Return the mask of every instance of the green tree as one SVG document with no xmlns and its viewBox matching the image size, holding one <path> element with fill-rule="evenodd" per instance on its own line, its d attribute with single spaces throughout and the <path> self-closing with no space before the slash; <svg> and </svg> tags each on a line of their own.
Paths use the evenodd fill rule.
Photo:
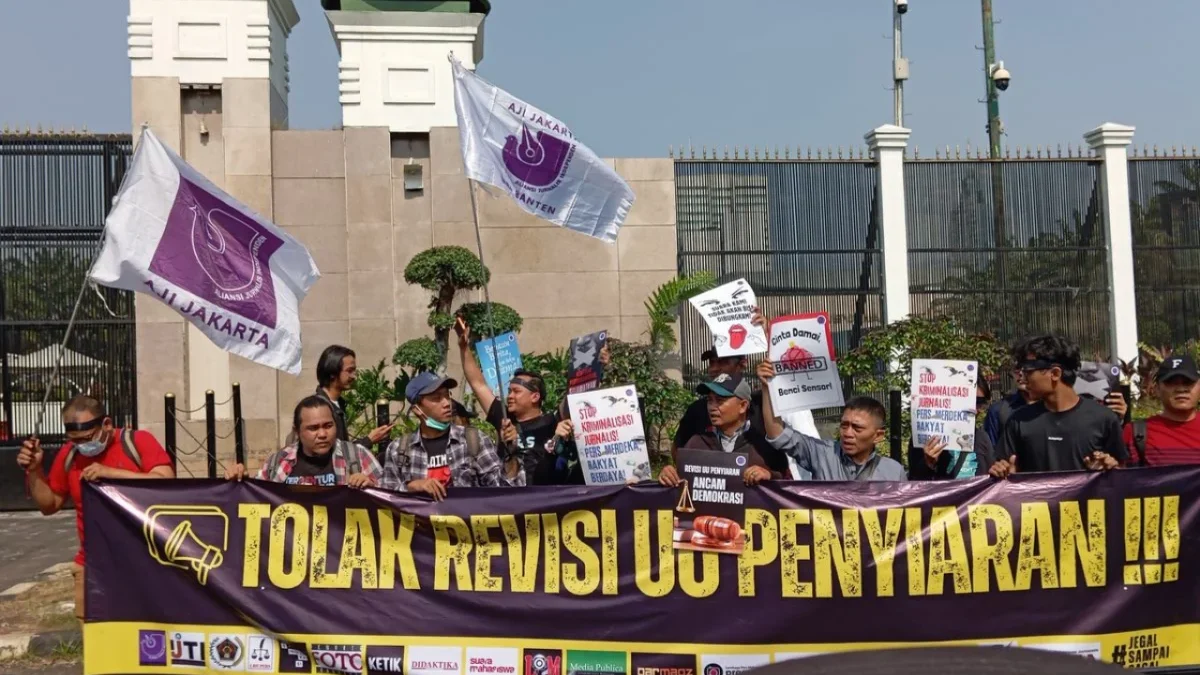
<svg viewBox="0 0 1200 675">
<path fill-rule="evenodd" d="M 436 343 L 439 354 L 444 355 L 448 344 L 448 337 L 455 320 L 451 312 L 456 294 L 460 291 L 482 288 L 490 280 L 490 273 L 475 254 L 461 246 L 439 246 L 424 251 L 413 257 L 406 267 L 404 275 L 406 283 L 418 285 L 432 292 L 429 308 L 428 325 L 434 329 Z"/>
<path fill-rule="evenodd" d="M 647 332 L 649 345 L 656 350 L 664 353 L 672 351 L 677 345 L 674 327 L 679 315 L 680 305 L 694 296 L 712 289 L 716 284 L 716 275 L 710 271 L 703 270 L 677 277 L 659 286 L 644 303 L 649 321 L 649 327 Z"/>
</svg>

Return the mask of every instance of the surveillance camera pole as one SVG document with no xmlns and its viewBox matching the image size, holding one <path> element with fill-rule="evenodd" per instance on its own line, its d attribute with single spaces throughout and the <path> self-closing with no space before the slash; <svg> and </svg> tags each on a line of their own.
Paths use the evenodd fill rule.
<svg viewBox="0 0 1200 675">
<path fill-rule="evenodd" d="M 893 3 L 894 29 L 893 37 L 894 59 L 893 63 L 894 69 L 894 125 L 904 127 L 903 112 L 903 96 L 904 78 L 900 76 L 908 74 L 902 72 L 903 65 L 902 46 L 902 15 L 897 6 Z"/>
<path fill-rule="evenodd" d="M 987 99 L 987 109 L 990 158 L 995 159 L 1000 159 L 1000 126 L 998 96 L 998 91 L 992 76 L 992 67 L 996 62 L 995 57 L 992 4 L 992 0 L 981 0 L 982 12 L 984 55 L 984 69 Z"/>
</svg>

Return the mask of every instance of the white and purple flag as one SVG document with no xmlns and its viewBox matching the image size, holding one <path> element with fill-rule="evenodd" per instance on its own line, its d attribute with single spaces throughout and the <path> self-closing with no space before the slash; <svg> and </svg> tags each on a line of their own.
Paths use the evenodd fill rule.
<svg viewBox="0 0 1200 675">
<path fill-rule="evenodd" d="M 564 227 L 611 243 L 616 241 L 618 231 L 634 201 L 633 190 L 612 168 L 578 140 L 564 123 L 480 78 L 451 57 L 455 84 L 455 102 L 466 177 L 505 190 L 526 212 Z"/>
<path fill-rule="evenodd" d="M 106 224 L 104 245 L 88 276 L 91 281 L 104 286 L 151 294 L 179 312 L 223 350 L 292 374 L 301 373 L 300 303 L 320 274 L 305 246 L 221 190 L 159 141 L 149 129 L 145 130 Z"/>
</svg>

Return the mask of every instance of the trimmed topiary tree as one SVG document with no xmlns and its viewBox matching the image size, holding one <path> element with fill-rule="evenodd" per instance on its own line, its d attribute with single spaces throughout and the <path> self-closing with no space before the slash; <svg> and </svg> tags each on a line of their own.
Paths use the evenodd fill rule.
<svg viewBox="0 0 1200 675">
<path fill-rule="evenodd" d="M 461 316 L 470 328 L 473 335 L 477 340 L 498 335 L 511 331 L 519 332 L 523 324 L 523 320 L 515 310 L 502 303 L 492 302 L 490 321 L 488 316 L 487 303 L 468 303 L 461 305 L 455 316 Z"/>
<path fill-rule="evenodd" d="M 439 358 L 446 353 L 450 331 L 453 327 L 455 318 L 451 311 L 456 294 L 463 290 L 474 290 L 482 287 L 490 280 L 490 273 L 475 254 L 462 246 L 437 246 L 422 252 L 413 257 L 406 267 L 404 276 L 407 283 L 418 285 L 433 293 L 429 305 L 428 325 L 434 329 Z"/>
</svg>

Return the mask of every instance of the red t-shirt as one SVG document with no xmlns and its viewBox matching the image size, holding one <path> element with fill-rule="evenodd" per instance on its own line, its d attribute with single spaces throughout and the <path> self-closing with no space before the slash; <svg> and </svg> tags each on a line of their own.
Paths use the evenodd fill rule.
<svg viewBox="0 0 1200 675">
<path fill-rule="evenodd" d="M 1149 466 L 1200 464 L 1200 415 L 1196 415 L 1191 421 L 1181 423 L 1170 420 L 1160 415 L 1156 415 L 1146 420 L 1146 459 Z M 1129 467 L 1140 466 L 1140 459 L 1133 438 L 1133 424 L 1124 427 L 1124 441 L 1130 453 Z"/>
<path fill-rule="evenodd" d="M 77 530 L 80 547 L 75 559 L 76 564 L 84 565 L 85 560 L 83 544 L 84 536 L 81 491 L 81 474 L 84 468 L 95 463 L 114 468 L 143 473 L 148 473 L 157 466 L 171 466 L 170 457 L 151 433 L 139 430 L 134 432 L 133 441 L 141 460 L 142 468 L 134 464 L 121 446 L 121 429 L 116 429 L 108 446 L 100 455 L 91 458 L 78 454 L 74 457 L 69 473 L 64 470 L 66 459 L 72 443 L 65 444 L 56 456 L 48 477 L 49 486 L 58 496 L 70 497 L 75 506 Z"/>
</svg>

